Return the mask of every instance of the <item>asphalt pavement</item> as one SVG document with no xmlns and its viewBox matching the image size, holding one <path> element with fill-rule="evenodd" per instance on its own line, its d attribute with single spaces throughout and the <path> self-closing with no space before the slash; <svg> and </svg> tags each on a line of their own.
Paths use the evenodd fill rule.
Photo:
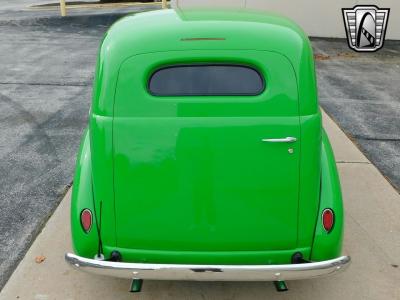
<svg viewBox="0 0 400 300">
<path fill-rule="evenodd" d="M 400 191 L 400 41 L 386 41 L 383 49 L 375 53 L 359 53 L 349 50 L 346 41 L 339 39 L 313 39 L 313 45 L 317 59 L 317 69 L 320 103 L 325 110 L 340 126 L 378 168 L 382 174 Z"/>
<path fill-rule="evenodd" d="M 26 7 L 33 2 L 42 3 L 46 1 L 6 0 L 0 8 L 0 204 L 0 289 L 4 284 L 61 200 L 72 180 L 76 154 L 82 132 L 86 126 L 91 94 L 91 87 L 98 46 L 105 31 L 114 21 L 126 13 L 154 9 L 154 7 L 141 6 L 114 10 L 71 10 L 66 18 L 59 17 L 57 10 L 33 10 Z M 400 42 L 387 41 L 384 49 L 374 54 L 358 54 L 350 50 L 344 40 L 313 39 L 313 45 L 318 55 L 317 66 L 321 103 L 324 108 L 353 139 L 367 156 L 396 187 L 400 186 Z"/>
<path fill-rule="evenodd" d="M 75 159 L 82 133 L 86 126 L 91 97 L 91 86 L 95 65 L 98 46 L 104 33 L 111 24 L 128 12 L 120 10 L 105 14 L 102 10 L 69 11 L 69 16 L 65 18 L 58 17 L 58 10 L 40 11 L 27 9 L 29 1 L 6 2 L 0 11 L 0 202 L 0 290 L 14 269 L 61 200 L 72 181 L 75 164 Z M 127 9 L 133 11 L 149 10 L 148 6 Z"/>
</svg>

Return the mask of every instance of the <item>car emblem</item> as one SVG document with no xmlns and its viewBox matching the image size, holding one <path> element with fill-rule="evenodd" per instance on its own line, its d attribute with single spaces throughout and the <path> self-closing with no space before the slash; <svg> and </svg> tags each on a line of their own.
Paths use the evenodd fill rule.
<svg viewBox="0 0 400 300">
<path fill-rule="evenodd" d="M 342 9 L 348 43 L 350 48 L 358 52 L 375 52 L 383 47 L 389 15 L 390 10 L 389 8 L 381 9 L 376 6 L 359 5 L 349 9 L 347 8 Z"/>
</svg>

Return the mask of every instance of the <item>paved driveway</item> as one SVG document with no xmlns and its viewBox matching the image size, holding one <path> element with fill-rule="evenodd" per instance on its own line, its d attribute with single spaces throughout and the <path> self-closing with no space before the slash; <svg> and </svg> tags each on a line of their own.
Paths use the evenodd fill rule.
<svg viewBox="0 0 400 300">
<path fill-rule="evenodd" d="M 9 1 L 0 15 L 0 197 L 0 289 L 61 200 L 72 180 L 76 154 L 82 133 L 86 126 L 91 96 L 91 85 L 98 46 L 104 32 L 120 15 L 116 14 L 103 16 L 99 15 L 79 16 L 75 15 L 62 19 L 57 16 L 57 12 L 38 12 L 40 18 L 33 18 L 38 13 L 30 11 L 19 11 L 26 1 L 17 1 L 13 7 Z"/>
<path fill-rule="evenodd" d="M 107 14 L 103 11 L 70 11 L 71 16 L 63 19 L 57 16 L 58 12 L 20 10 L 32 1 L 22 0 L 7 0 L 0 10 L 0 138 L 0 284 L 1 288 L 36 236 L 57 206 L 72 180 L 76 153 L 82 133 L 86 125 L 91 95 L 91 84 L 98 45 L 105 30 L 118 17 L 122 10 Z M 400 186 L 400 149 L 399 94 L 400 82 L 399 55 L 400 44 L 396 42 L 387 42 L 384 50 L 372 55 L 353 54 L 343 40 L 312 40 L 317 53 L 322 54 L 317 64 L 322 105 L 347 132 L 353 135 L 364 152 L 395 185 Z M 149 8 L 137 7 L 130 10 L 143 10 Z"/>
<path fill-rule="evenodd" d="M 359 146 L 366 155 L 392 183 L 400 191 L 400 41 L 390 41 L 385 43 L 385 48 L 375 53 L 357 53 L 349 50 L 345 41 L 341 40 L 320 40 L 313 40 L 313 46 L 317 55 L 317 69 L 319 84 L 319 92 L 321 105 L 336 121 L 340 126 Z"/>
</svg>

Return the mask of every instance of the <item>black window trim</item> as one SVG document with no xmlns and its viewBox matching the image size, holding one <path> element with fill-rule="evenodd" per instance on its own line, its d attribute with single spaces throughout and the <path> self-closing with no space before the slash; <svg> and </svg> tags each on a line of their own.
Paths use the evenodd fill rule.
<svg viewBox="0 0 400 300">
<path fill-rule="evenodd" d="M 246 96 L 253 97 L 258 96 L 264 93 L 266 89 L 266 81 L 264 77 L 260 71 L 254 66 L 248 64 L 234 63 L 218 63 L 209 62 L 205 63 L 184 63 L 167 65 L 157 68 L 152 72 L 147 81 L 147 90 L 150 95 L 158 97 L 229 97 Z M 188 67 L 190 66 L 229 66 L 244 67 L 252 70 L 256 72 L 261 79 L 262 83 L 261 89 L 257 93 L 251 94 L 246 93 L 240 94 L 241 93 L 235 94 L 230 94 L 228 95 L 223 93 L 219 94 L 188 94 L 168 95 L 156 93 L 152 92 L 150 88 L 150 83 L 154 75 L 158 72 L 165 69 L 169 69 L 183 67 Z"/>
</svg>

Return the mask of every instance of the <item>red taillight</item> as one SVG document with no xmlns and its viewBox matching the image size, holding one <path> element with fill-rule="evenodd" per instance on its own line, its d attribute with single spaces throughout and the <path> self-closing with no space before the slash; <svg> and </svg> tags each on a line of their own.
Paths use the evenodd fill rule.
<svg viewBox="0 0 400 300">
<path fill-rule="evenodd" d="M 83 228 L 85 232 L 89 232 L 91 228 L 92 224 L 92 214 L 90 210 L 88 209 L 84 209 L 81 213 L 80 219 L 81 217 L 81 222 L 82 228 Z"/>
<path fill-rule="evenodd" d="M 332 210 L 330 209 L 325 209 L 322 213 L 322 223 L 324 228 L 328 233 L 333 229 L 334 223 L 334 214 Z"/>
</svg>

